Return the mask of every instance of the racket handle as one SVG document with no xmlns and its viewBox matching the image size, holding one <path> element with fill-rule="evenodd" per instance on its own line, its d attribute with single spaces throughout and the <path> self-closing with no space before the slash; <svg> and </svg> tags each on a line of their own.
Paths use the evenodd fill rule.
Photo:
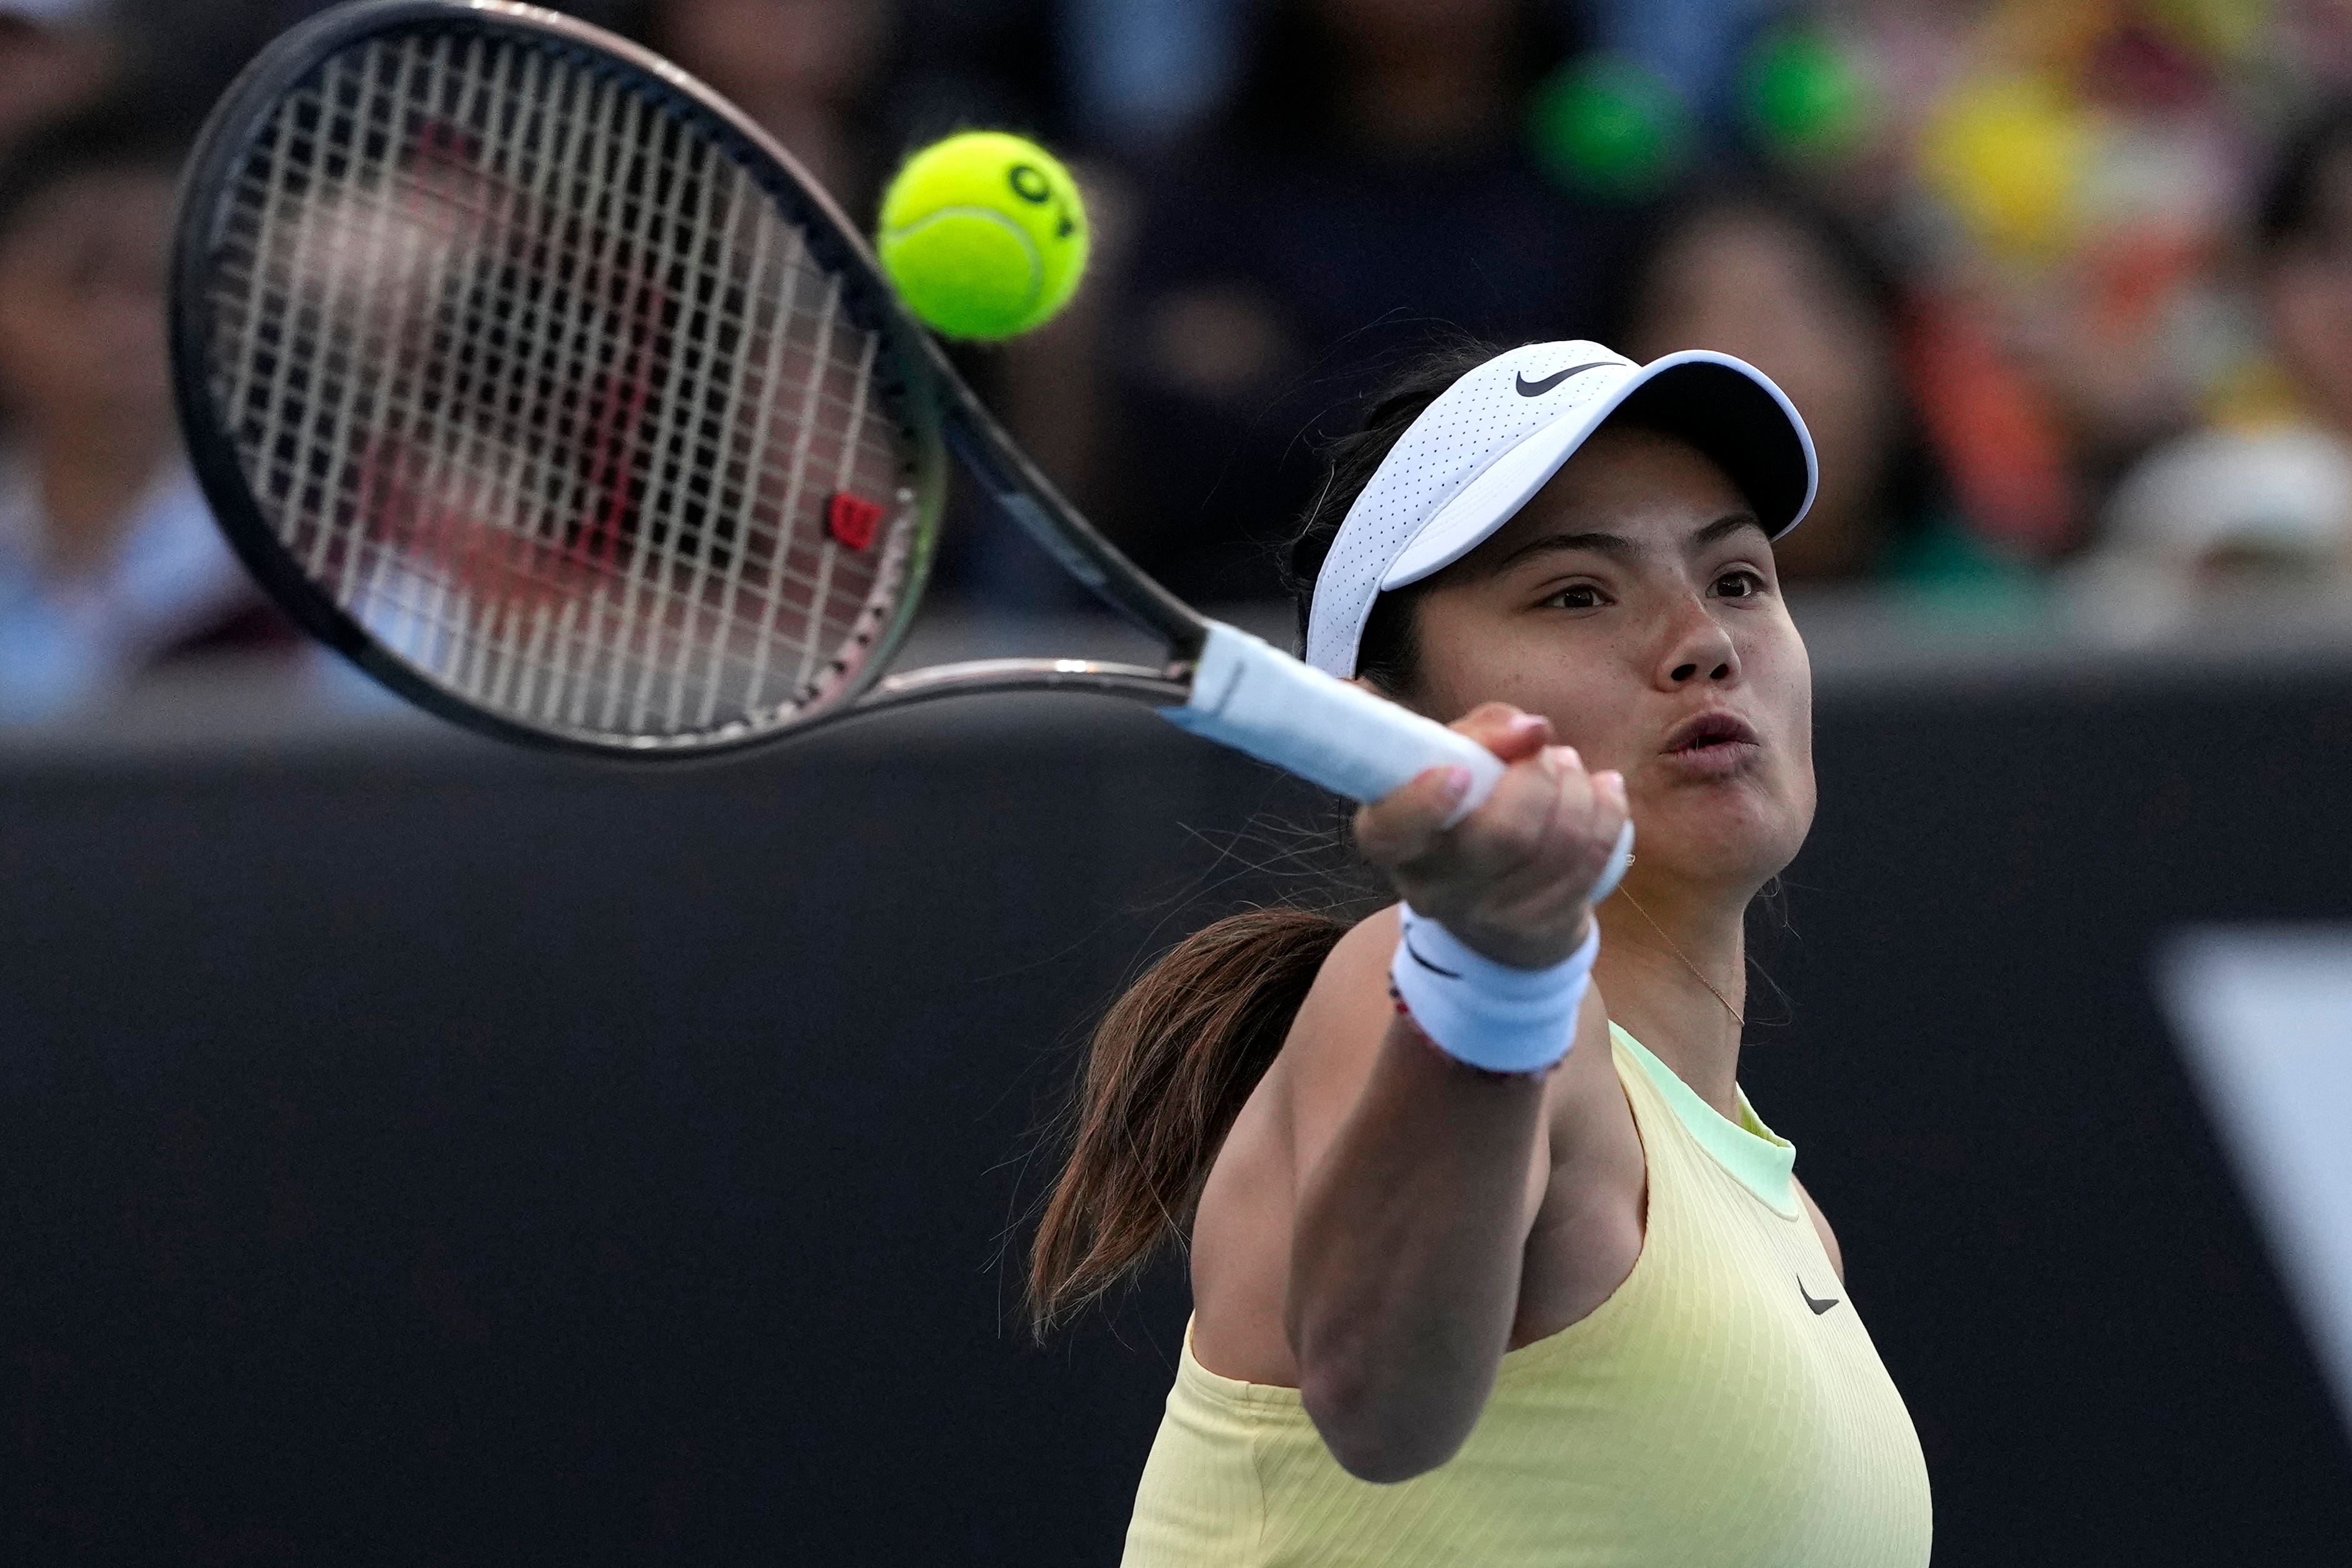
<svg viewBox="0 0 2352 1568">
<path fill-rule="evenodd" d="M 1468 769 L 1472 782 L 1449 825 L 1486 800 L 1506 770 L 1502 762 L 1479 743 L 1346 681 L 1315 669 L 1232 626 L 1211 620 L 1186 704 L 1157 710 L 1170 722 L 1363 803 L 1382 798 L 1429 768 L 1455 763 Z M 1591 897 L 1596 903 L 1612 893 L 1632 857 L 1633 828 L 1628 821 Z"/>
</svg>

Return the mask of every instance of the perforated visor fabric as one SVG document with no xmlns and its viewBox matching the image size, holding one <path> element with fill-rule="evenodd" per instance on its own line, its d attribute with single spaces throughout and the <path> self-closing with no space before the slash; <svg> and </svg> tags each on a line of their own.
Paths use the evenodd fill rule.
<svg viewBox="0 0 2352 1568">
<path fill-rule="evenodd" d="M 787 722 L 852 686 L 895 612 L 925 543 L 916 442 L 895 412 L 881 339 L 853 318 L 841 284 L 744 162 L 673 95 L 561 40 L 440 25 L 380 35 L 330 57 L 274 109 L 233 176 L 209 267 L 206 384 L 263 524 L 295 569 L 415 679 L 512 724 L 587 743 L 644 749 L 727 741 Z"/>
<path fill-rule="evenodd" d="M 1810 436 L 1791 403 L 1763 373 L 1731 356 L 1688 350 L 1641 366 L 1591 340 L 1527 345 L 1496 357 L 1462 377 L 1432 403 L 1397 443 L 1349 511 L 1318 576 L 1306 650 L 1307 662 L 1337 676 L 1354 674 L 1362 629 L 1379 592 L 1430 575 L 1471 551 L 1515 515 L 1600 425 L 1622 410 L 1683 436 L 1713 457 L 1745 494 L 1769 533 L 1777 538 L 1801 519 L 1812 497 L 1817 471 Z"/>
</svg>

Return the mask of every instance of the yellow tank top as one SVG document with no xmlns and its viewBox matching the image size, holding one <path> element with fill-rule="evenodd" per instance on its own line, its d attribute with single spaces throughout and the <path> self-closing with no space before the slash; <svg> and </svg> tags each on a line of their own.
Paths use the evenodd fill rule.
<svg viewBox="0 0 2352 1568">
<path fill-rule="evenodd" d="M 1612 1026 L 1613 1057 L 1644 1148 L 1648 1186 L 1646 1236 L 1633 1269 L 1611 1297 L 1581 1322 L 1503 1356 L 1496 1386 L 1462 1450 L 1446 1465 L 1400 1485 L 1377 1485 L 1352 1479 L 1333 1461 L 1293 1388 L 1241 1382 L 1209 1372 L 1192 1355 L 1189 1323 L 1174 1386 L 1141 1479 L 1124 1557 L 1125 1568 L 1275 1568 L 1279 1565 L 1617 1568 L 1673 1563 L 1720 1568 L 1922 1568 L 1929 1560 L 1931 1500 L 1914 1427 L 1791 1186 L 1794 1149 L 1759 1121 L 1742 1095 L 1738 1124 L 1725 1120 L 1629 1035 Z"/>
</svg>

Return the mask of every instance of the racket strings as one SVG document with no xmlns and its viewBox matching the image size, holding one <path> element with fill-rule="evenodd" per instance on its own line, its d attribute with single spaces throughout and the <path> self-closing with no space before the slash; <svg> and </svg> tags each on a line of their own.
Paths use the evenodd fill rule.
<svg viewBox="0 0 2352 1568">
<path fill-rule="evenodd" d="M 475 703 L 533 724 L 670 737 L 779 721 L 841 686 L 893 611 L 914 540 L 909 441 L 877 383 L 879 340 L 846 317 L 839 285 L 749 172 L 676 110 L 623 76 L 530 40 L 445 32 L 387 36 L 333 58 L 278 107 L 245 162 L 213 276 L 214 383 L 272 528 L 311 580 L 417 671 Z M 883 505 L 888 522 L 862 549 L 826 530 L 827 502 L 844 492 Z"/>
</svg>

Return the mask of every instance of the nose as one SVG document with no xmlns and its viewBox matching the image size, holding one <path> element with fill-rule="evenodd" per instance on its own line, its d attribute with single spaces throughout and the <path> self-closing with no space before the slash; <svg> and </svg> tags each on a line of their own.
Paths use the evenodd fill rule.
<svg viewBox="0 0 2352 1568">
<path fill-rule="evenodd" d="M 1668 625 L 1656 668 L 1657 682 L 1664 690 L 1681 690 L 1698 681 L 1722 685 L 1735 684 L 1741 673 L 1737 651 L 1727 632 L 1696 596 L 1685 599 Z"/>
</svg>

